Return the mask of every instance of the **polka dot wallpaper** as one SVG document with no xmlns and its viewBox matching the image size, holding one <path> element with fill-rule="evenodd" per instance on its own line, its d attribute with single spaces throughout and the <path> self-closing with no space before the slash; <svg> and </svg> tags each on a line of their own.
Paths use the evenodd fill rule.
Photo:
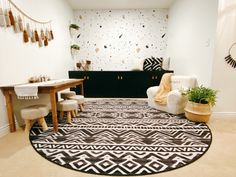
<svg viewBox="0 0 236 177">
<path fill-rule="evenodd" d="M 80 26 L 80 29 L 73 36 L 73 42 L 78 44 L 80 46 L 80 50 L 74 57 L 76 62 L 88 60 L 91 60 L 91 70 L 116 71 L 133 70 L 141 60 L 152 56 L 157 57 L 164 57 L 165 55 L 167 44 L 166 45 L 167 37 L 168 9 L 133 9 L 131 10 L 79 10 L 75 11 L 76 24 Z"/>
</svg>

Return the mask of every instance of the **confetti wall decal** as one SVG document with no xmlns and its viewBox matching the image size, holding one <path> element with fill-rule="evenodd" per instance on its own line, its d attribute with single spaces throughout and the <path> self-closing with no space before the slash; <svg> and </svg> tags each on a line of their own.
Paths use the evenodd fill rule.
<svg viewBox="0 0 236 177">
<path fill-rule="evenodd" d="M 77 35 L 76 42 L 81 46 L 80 51 L 76 57 L 77 61 L 86 60 L 91 60 L 91 70 L 132 70 L 136 63 L 144 59 L 152 56 L 157 57 L 165 57 L 167 39 L 168 9 L 132 9 L 130 10 L 79 10 L 75 11 L 75 15 L 76 23 L 81 27 Z"/>
</svg>

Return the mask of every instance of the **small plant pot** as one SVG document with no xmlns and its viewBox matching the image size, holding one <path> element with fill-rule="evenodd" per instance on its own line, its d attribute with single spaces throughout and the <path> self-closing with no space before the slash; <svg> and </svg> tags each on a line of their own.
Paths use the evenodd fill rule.
<svg viewBox="0 0 236 177">
<path fill-rule="evenodd" d="M 86 60 L 86 64 L 90 65 L 91 63 L 91 61 L 90 60 Z"/>
<path fill-rule="evenodd" d="M 77 49 L 71 48 L 71 53 L 73 56 L 78 54 L 79 50 Z"/>
<path fill-rule="evenodd" d="M 71 37 L 75 36 L 76 34 L 77 36 L 78 30 L 74 28 L 70 28 L 69 31 L 70 29 L 70 33 Z"/>
<path fill-rule="evenodd" d="M 82 63 L 76 63 L 76 65 L 79 69 L 80 68 L 82 67 Z"/>
<path fill-rule="evenodd" d="M 188 101 L 186 106 L 184 110 L 185 110 L 185 115 L 187 118 L 188 119 L 195 122 L 208 122 L 211 115 L 211 106 L 208 104 L 202 104 L 189 101 Z"/>
</svg>

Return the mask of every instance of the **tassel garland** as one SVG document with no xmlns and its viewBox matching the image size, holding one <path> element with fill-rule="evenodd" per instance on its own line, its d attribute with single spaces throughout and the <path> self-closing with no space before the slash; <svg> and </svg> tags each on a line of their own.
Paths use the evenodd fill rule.
<svg viewBox="0 0 236 177">
<path fill-rule="evenodd" d="M 23 42 L 27 44 L 30 40 L 32 44 L 37 42 L 39 47 L 46 46 L 48 46 L 49 42 L 50 41 L 54 39 L 53 31 L 52 30 L 51 25 L 51 21 L 43 22 L 41 22 L 32 18 L 29 16 L 24 12 L 16 5 L 11 1 L 13 0 L 0 0 L 0 27 L 12 27 L 15 33 L 17 33 L 22 32 L 23 38 Z M 2 1 L 4 2 L 4 6 L 2 6 Z"/>
<path fill-rule="evenodd" d="M 48 46 L 48 41 L 47 37 L 45 37 L 44 42 L 44 46 Z"/>
<path fill-rule="evenodd" d="M 26 30 L 24 30 L 23 33 L 23 39 L 25 43 L 29 42 L 29 40 L 28 35 Z"/>
<path fill-rule="evenodd" d="M 35 35 L 34 36 L 34 31 L 32 29 L 31 34 L 31 42 L 34 43 L 36 42 Z"/>
<path fill-rule="evenodd" d="M 35 30 L 34 33 L 36 41 L 39 41 L 39 36 L 37 30 Z"/>
<path fill-rule="evenodd" d="M 18 23 L 20 31 L 23 32 L 24 28 L 23 27 L 23 22 L 20 15 L 18 15 Z"/>
<path fill-rule="evenodd" d="M 10 23 L 13 27 L 15 23 L 15 20 L 13 14 L 11 10 L 10 9 L 8 13 L 9 15 Z"/>
<path fill-rule="evenodd" d="M 8 11 L 9 10 L 5 10 L 5 19 L 6 27 L 10 27 L 11 25 L 9 16 Z"/>
<path fill-rule="evenodd" d="M 13 19 L 15 19 L 15 23 L 13 27 L 14 28 L 14 32 L 17 33 L 21 32 L 20 31 L 20 28 L 16 17 Z"/>
<path fill-rule="evenodd" d="M 42 40 L 44 40 L 45 37 L 44 32 L 41 28 L 40 35 Z"/>
<path fill-rule="evenodd" d="M 26 24 L 27 33 L 29 37 L 32 37 L 31 29 L 29 23 Z"/>
<path fill-rule="evenodd" d="M 47 32 L 45 32 L 49 42 L 50 40 L 51 42 L 51 37 L 50 32 L 47 28 L 46 31 Z"/>
<path fill-rule="evenodd" d="M 5 25 L 5 16 L 2 8 L 0 8 L 0 25 L 1 27 L 5 27 L 6 23 Z"/>
<path fill-rule="evenodd" d="M 43 46 L 43 42 L 41 37 L 39 37 L 38 46 L 41 47 Z"/>
<path fill-rule="evenodd" d="M 50 34 L 52 41 L 54 38 L 54 36 L 52 30 L 50 30 Z"/>
</svg>

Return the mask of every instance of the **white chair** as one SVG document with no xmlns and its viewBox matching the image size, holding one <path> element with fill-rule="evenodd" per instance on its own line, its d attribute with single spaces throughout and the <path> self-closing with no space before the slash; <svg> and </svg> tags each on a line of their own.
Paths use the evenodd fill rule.
<svg viewBox="0 0 236 177">
<path fill-rule="evenodd" d="M 155 102 L 155 96 L 159 88 L 159 86 L 154 86 L 147 89 L 148 104 L 149 106 L 157 109 L 163 111 L 173 114 L 179 114 L 184 113 L 184 109 L 186 105 L 187 101 L 186 97 L 182 96 L 181 92 L 180 94 L 180 89 L 188 89 L 197 86 L 197 81 L 196 77 L 192 76 L 177 76 L 173 75 L 171 78 L 171 91 L 168 93 L 167 98 L 167 105 L 164 106 L 159 104 Z"/>
</svg>

